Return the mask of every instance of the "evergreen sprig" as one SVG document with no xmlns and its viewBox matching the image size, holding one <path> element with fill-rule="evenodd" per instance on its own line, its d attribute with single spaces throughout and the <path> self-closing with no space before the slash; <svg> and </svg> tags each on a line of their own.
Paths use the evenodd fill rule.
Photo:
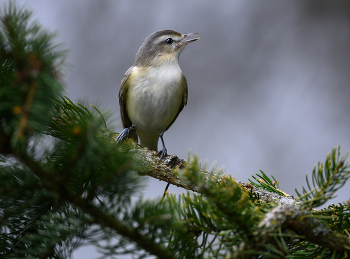
<svg viewBox="0 0 350 259">
<path fill-rule="evenodd" d="M 327 206 L 328 207 L 319 211 L 315 212 L 315 215 L 319 215 L 322 219 L 326 220 L 331 229 L 342 232 L 348 236 L 350 237 L 350 200 L 348 200 L 347 203 L 343 204 L 340 203 L 336 205 L 334 204 Z"/>
<path fill-rule="evenodd" d="M 255 175 L 261 178 L 259 178 L 259 179 L 252 175 L 256 182 L 252 181 L 253 180 L 248 179 L 251 184 L 257 188 L 261 188 L 268 191 L 276 193 L 282 196 L 287 196 L 284 192 L 279 189 L 279 181 L 275 179 L 273 175 L 271 175 L 273 181 L 261 170 L 260 169 L 261 175 L 257 174 Z"/>
<path fill-rule="evenodd" d="M 300 199 L 307 207 L 312 208 L 317 207 L 322 205 L 331 199 L 335 197 L 335 192 L 341 188 L 347 181 L 350 177 L 350 163 L 346 162 L 347 154 L 341 157 L 340 145 L 338 148 L 333 148 L 331 153 L 327 155 L 327 157 L 324 163 L 319 162 L 314 168 L 312 174 L 312 186 L 309 180 L 308 176 L 306 176 L 306 181 L 308 190 L 304 187 L 302 187 L 302 193 L 299 193 L 297 189 L 295 190 Z"/>
<path fill-rule="evenodd" d="M 42 131 L 43 125 L 47 125 L 51 119 L 48 111 L 52 109 L 53 100 L 62 92 L 63 88 L 62 84 L 59 79 L 60 70 L 60 66 L 64 61 L 67 51 L 62 48 L 53 42 L 54 33 L 51 33 L 42 28 L 37 22 L 31 20 L 32 13 L 26 9 L 16 7 L 14 3 L 10 1 L 1 12 L 0 21 L 0 62 L 1 72 L 0 84 L 1 88 L 0 93 L 0 116 L 4 131 L 10 138 L 6 140 L 13 147 L 22 148 L 27 149 L 29 138 L 35 134 Z"/>
</svg>

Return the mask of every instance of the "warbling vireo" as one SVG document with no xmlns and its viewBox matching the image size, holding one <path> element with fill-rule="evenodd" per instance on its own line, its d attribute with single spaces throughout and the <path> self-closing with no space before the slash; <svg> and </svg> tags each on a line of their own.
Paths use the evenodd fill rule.
<svg viewBox="0 0 350 259">
<path fill-rule="evenodd" d="M 170 128 L 186 104 L 188 96 L 188 92 L 186 79 L 181 70 L 178 62 L 180 54 L 188 43 L 198 40 L 199 37 L 195 38 L 191 37 L 199 33 L 192 33 L 182 34 L 172 30 L 162 30 L 153 33 L 146 38 L 136 55 L 136 60 L 133 66 L 127 70 L 122 80 L 119 93 L 120 112 L 124 129 L 117 138 L 117 143 L 129 136 L 136 140 L 138 135 L 141 145 L 153 150 L 157 151 L 159 136 L 162 142 L 161 159 L 168 153 L 164 143 L 163 136 L 164 132 Z"/>
</svg>

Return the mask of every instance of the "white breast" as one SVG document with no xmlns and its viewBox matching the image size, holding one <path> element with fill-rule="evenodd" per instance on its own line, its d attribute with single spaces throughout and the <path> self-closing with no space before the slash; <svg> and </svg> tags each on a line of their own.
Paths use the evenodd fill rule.
<svg viewBox="0 0 350 259">
<path fill-rule="evenodd" d="M 130 82 L 127 97 L 127 111 L 130 119 L 137 128 L 148 134 L 159 133 L 164 132 L 173 120 L 180 109 L 184 93 L 184 87 L 181 85 L 182 81 L 182 72 L 177 62 L 174 62 L 160 68 L 151 68 L 141 72 L 138 67 L 134 67 L 132 73 L 133 75 Z"/>
</svg>

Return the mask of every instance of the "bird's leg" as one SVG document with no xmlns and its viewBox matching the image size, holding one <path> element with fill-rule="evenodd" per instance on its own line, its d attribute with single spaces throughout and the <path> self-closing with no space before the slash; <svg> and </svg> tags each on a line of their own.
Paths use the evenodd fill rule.
<svg viewBox="0 0 350 259">
<path fill-rule="evenodd" d="M 163 138 L 163 133 L 160 133 L 159 136 L 162 142 L 163 149 L 158 152 L 158 154 L 161 154 L 161 156 L 160 160 L 164 158 L 167 154 L 167 150 L 165 146 L 165 144 Z"/>
<path fill-rule="evenodd" d="M 116 140 L 117 143 L 119 143 L 129 136 L 130 130 L 133 130 L 137 127 L 133 125 L 132 126 L 128 128 L 124 128 L 122 132 L 119 135 Z"/>
</svg>

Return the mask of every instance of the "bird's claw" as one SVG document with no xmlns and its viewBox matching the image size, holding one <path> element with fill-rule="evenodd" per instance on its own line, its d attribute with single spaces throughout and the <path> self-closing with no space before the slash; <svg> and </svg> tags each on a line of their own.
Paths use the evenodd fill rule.
<svg viewBox="0 0 350 259">
<path fill-rule="evenodd" d="M 119 143 L 129 136 L 129 132 L 130 132 L 129 128 L 124 128 L 123 130 L 119 135 L 116 140 L 117 143 Z"/>
<path fill-rule="evenodd" d="M 157 155 L 161 155 L 160 160 L 162 160 L 166 155 L 167 157 L 167 150 L 168 149 L 164 148 L 158 152 Z"/>
</svg>

